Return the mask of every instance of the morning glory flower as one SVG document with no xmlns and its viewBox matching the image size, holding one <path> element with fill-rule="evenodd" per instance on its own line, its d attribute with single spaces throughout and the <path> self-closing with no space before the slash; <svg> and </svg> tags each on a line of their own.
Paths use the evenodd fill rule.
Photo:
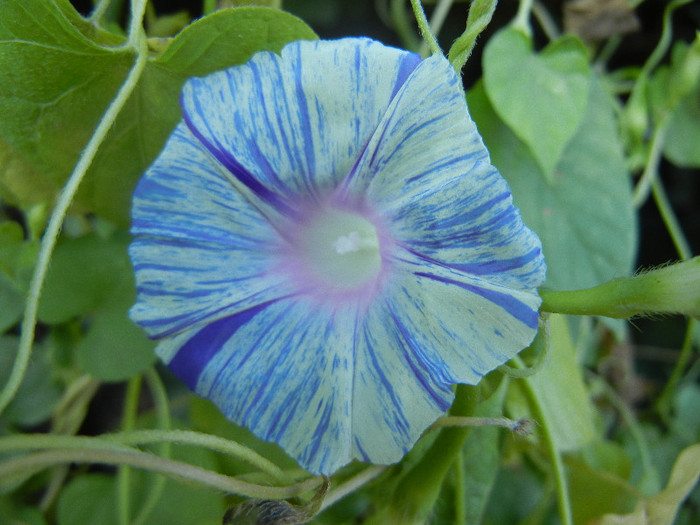
<svg viewBox="0 0 700 525">
<path fill-rule="evenodd" d="M 543 283 L 545 266 L 538 237 L 524 226 L 506 183 L 494 167 L 467 110 L 459 78 L 442 55 L 426 59 L 361 37 L 330 41 L 301 41 L 286 45 L 280 53 L 257 52 L 247 64 L 186 81 L 181 98 L 183 119 L 134 191 L 131 254 L 139 296 L 129 315 L 158 343 L 157 355 L 197 394 L 213 401 L 231 421 L 245 426 L 262 439 L 275 442 L 310 472 L 329 474 L 354 459 L 381 464 L 398 462 L 431 423 L 451 406 L 454 383 L 473 384 L 530 343 L 537 329 L 540 300 L 535 288 Z"/>
</svg>

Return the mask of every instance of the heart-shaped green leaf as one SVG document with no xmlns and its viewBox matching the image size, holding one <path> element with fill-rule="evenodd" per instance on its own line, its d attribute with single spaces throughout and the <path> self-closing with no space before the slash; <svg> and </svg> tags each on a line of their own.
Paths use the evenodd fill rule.
<svg viewBox="0 0 700 525">
<path fill-rule="evenodd" d="M 565 149 L 551 178 L 547 177 L 529 149 L 497 116 L 484 93 L 483 85 L 479 84 L 467 94 L 470 109 L 495 164 L 510 184 L 515 203 L 521 211 L 525 223 L 540 236 L 547 265 L 547 286 L 556 289 L 573 289 L 589 287 L 614 278 L 630 274 L 636 256 L 637 226 L 631 196 L 631 187 L 617 130 L 612 103 L 598 80 L 594 80 L 591 85 L 585 116 L 577 132 Z"/>
<path fill-rule="evenodd" d="M 526 35 L 511 28 L 500 31 L 490 39 L 486 46 L 483 58 L 484 82 L 487 95 L 498 115 L 530 149 L 546 177 L 551 180 L 555 168 L 566 146 L 573 137 L 583 117 L 587 102 L 589 70 L 585 47 L 574 37 L 564 37 L 550 44 L 539 54 L 533 53 L 532 44 Z"/>
<path fill-rule="evenodd" d="M 66 0 L 58 0 L 58 4 L 41 0 L 27 0 L 23 2 L 0 2 L 0 139 L 21 165 L 30 164 L 41 176 L 24 179 L 22 170 L 1 174 L 0 183 L 20 202 L 48 186 L 60 187 L 68 176 L 107 106 L 123 81 L 135 58 L 133 50 L 117 46 L 125 39 L 96 28 L 80 17 Z M 247 61 L 258 50 L 278 51 L 289 41 L 316 38 L 312 30 L 297 18 L 277 9 L 247 7 L 220 10 L 189 25 L 171 41 L 162 54 L 150 60 L 136 88 L 111 130 L 90 169 L 77 196 L 77 203 L 123 226 L 128 224 L 129 200 L 137 180 L 159 152 L 181 115 L 178 100 L 181 86 L 188 77 L 202 75 Z"/>
</svg>

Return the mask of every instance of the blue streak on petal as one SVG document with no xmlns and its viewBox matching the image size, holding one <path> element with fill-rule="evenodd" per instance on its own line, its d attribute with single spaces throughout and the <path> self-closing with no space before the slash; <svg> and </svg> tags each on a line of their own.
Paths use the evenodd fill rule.
<svg viewBox="0 0 700 525">
<path fill-rule="evenodd" d="M 262 305 L 231 316 L 213 322 L 205 326 L 186 342 L 168 365 L 172 372 L 185 383 L 192 390 L 196 390 L 197 382 L 202 371 L 212 358 L 239 329 L 261 311 L 269 305 Z"/>
<path fill-rule="evenodd" d="M 530 307 L 507 293 L 488 289 L 480 287 L 463 282 L 423 272 L 413 272 L 418 276 L 461 287 L 486 299 L 499 306 L 507 312 L 513 317 L 532 329 L 537 329 L 538 325 L 538 313 Z"/>
<path fill-rule="evenodd" d="M 183 105 L 183 116 L 184 120 L 192 134 L 201 142 L 215 159 L 243 184 L 247 187 L 260 199 L 275 208 L 291 214 L 292 210 L 282 198 L 282 197 L 264 185 L 247 170 L 230 154 L 226 152 L 222 144 L 209 141 L 200 130 L 196 128 L 192 122 L 191 117 L 184 108 L 184 104 L 180 103 Z M 198 99 L 194 97 L 194 109 L 201 112 L 202 110 Z"/>
<path fill-rule="evenodd" d="M 414 53 L 408 53 L 400 57 L 398 70 L 394 87 L 391 96 L 392 100 L 403 85 L 411 74 L 421 62 L 421 59 L 419 55 Z"/>
</svg>

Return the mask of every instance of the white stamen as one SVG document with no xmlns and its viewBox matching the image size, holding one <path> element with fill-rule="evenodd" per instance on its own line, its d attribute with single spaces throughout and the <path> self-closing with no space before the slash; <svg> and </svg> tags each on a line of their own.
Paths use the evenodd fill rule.
<svg viewBox="0 0 700 525">
<path fill-rule="evenodd" d="M 333 246 L 338 254 L 345 254 L 351 252 L 355 252 L 359 250 L 360 246 L 360 237 L 358 231 L 353 231 L 345 236 L 341 236 L 333 242 Z"/>
</svg>

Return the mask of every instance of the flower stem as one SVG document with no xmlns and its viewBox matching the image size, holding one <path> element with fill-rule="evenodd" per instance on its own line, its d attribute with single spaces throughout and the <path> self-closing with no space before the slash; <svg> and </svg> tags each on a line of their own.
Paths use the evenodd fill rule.
<svg viewBox="0 0 700 525">
<path fill-rule="evenodd" d="M 448 59 L 456 72 L 461 72 L 475 46 L 477 38 L 490 22 L 497 5 L 497 0 L 474 0 L 470 6 L 467 22 L 465 30 L 454 42 L 448 52 Z"/>
<path fill-rule="evenodd" d="M 651 184 L 653 198 L 665 225 L 677 251 L 681 259 L 685 260 L 692 257 L 692 252 L 689 244 L 684 234 L 677 218 L 669 201 L 661 181 L 655 178 Z"/>
<path fill-rule="evenodd" d="M 84 149 L 74 170 L 60 194 L 47 226 L 37 257 L 37 261 L 30 283 L 21 329 L 19 349 L 8 380 L 0 394 L 0 412 L 1 414 L 14 397 L 23 379 L 29 362 L 34 336 L 39 301 L 50 260 L 58 238 L 64 218 L 79 186 L 119 113 L 133 91 L 147 63 L 147 52 L 145 36 L 140 28 L 141 20 L 138 16 L 143 16 L 146 0 L 134 0 L 133 14 L 131 27 L 140 29 L 130 34 L 129 43 L 137 52 L 136 60 L 119 91 L 100 121 L 94 133 Z"/>
<path fill-rule="evenodd" d="M 116 442 L 126 445 L 143 445 L 162 442 L 200 446 L 210 450 L 240 458 L 264 472 L 281 483 L 288 484 L 293 483 L 294 479 L 276 465 L 253 450 L 237 443 L 217 436 L 186 430 L 134 430 L 132 431 L 119 433 L 104 436 L 105 440 Z"/>
<path fill-rule="evenodd" d="M 113 465 L 125 465 L 162 474 L 177 480 L 182 480 L 223 492 L 236 494 L 247 497 L 266 499 L 287 499 L 313 489 L 319 485 L 320 478 L 310 478 L 302 482 L 287 487 L 274 487 L 257 485 L 182 462 L 160 458 L 147 453 L 133 450 L 122 450 L 91 448 L 78 448 L 76 449 L 60 449 L 43 451 L 20 457 L 14 457 L 0 464 L 0 478 L 3 484 L 9 484 L 25 478 L 51 466 L 70 463 L 93 463 Z"/>
<path fill-rule="evenodd" d="M 680 355 L 675 364 L 671 375 L 658 398 L 655 404 L 657 410 L 664 418 L 668 418 L 671 408 L 673 400 L 678 384 L 681 380 L 681 377 L 691 359 L 692 355 L 693 344 L 695 340 L 695 336 L 698 326 L 697 320 L 693 319 L 689 319 L 687 325 L 686 332 L 682 346 Z"/>
<path fill-rule="evenodd" d="M 643 273 L 631 278 L 617 278 L 592 288 L 573 291 L 556 291 L 540 289 L 540 295 L 543 301 L 540 311 L 576 315 L 595 315 L 616 318 L 630 318 L 638 315 L 668 313 L 679 313 L 691 316 L 700 316 L 700 256 L 689 260 Z"/>
<path fill-rule="evenodd" d="M 661 158 L 666 135 L 670 119 L 667 115 L 657 126 L 654 131 L 652 138 L 651 145 L 644 170 L 635 188 L 633 196 L 633 205 L 638 208 L 642 206 L 648 197 L 649 191 L 653 184 L 658 179 L 658 168 Z"/>
<path fill-rule="evenodd" d="M 511 25 L 516 29 L 522 32 L 529 37 L 532 35 L 532 29 L 529 20 L 533 6 L 534 0 L 520 0 L 517 13 Z"/>
<path fill-rule="evenodd" d="M 324 510 L 349 494 L 354 492 L 373 480 L 386 471 L 388 467 L 379 465 L 373 465 L 368 467 L 336 488 L 331 490 L 329 494 L 324 499 L 320 507 L 319 512 Z"/>
<path fill-rule="evenodd" d="M 562 525 L 573 525 L 572 511 L 567 479 L 564 470 L 563 462 L 560 453 L 556 447 L 553 439 L 549 421 L 544 418 L 541 405 L 528 379 L 524 379 L 525 388 L 531 403 L 533 411 L 541 425 L 543 432 L 544 443 L 549 453 L 550 459 L 552 466 L 556 489 L 559 517 Z M 518 368 L 524 368 L 525 366 L 519 356 L 515 356 L 512 361 Z"/>
<path fill-rule="evenodd" d="M 435 36 L 432 32 L 420 0 L 410 0 L 418 26 L 422 36 L 427 43 L 430 49 L 433 54 L 443 54 Z"/>
<path fill-rule="evenodd" d="M 444 479 L 460 452 L 470 428 L 466 427 L 449 427 L 443 428 L 430 446 L 417 461 L 407 471 L 400 473 L 398 481 L 391 492 L 390 499 L 383 502 L 381 510 L 367 524 L 396 525 L 423 524 L 430 514 L 439 496 Z M 450 411 L 452 416 L 467 416 L 473 414 L 477 405 L 480 391 L 478 386 L 458 385 L 455 400 Z"/>
<path fill-rule="evenodd" d="M 170 430 L 171 425 L 167 394 L 164 386 L 158 374 L 154 368 L 150 368 L 144 375 L 150 391 L 155 403 L 155 412 L 158 429 Z M 150 489 L 141 508 L 132 521 L 132 525 L 142 525 L 146 523 L 150 514 L 155 508 L 165 488 L 166 478 L 162 476 L 156 476 L 154 480 L 150 485 Z M 167 441 L 161 444 L 158 455 L 163 458 L 169 459 L 171 451 L 171 443 Z"/>
<path fill-rule="evenodd" d="M 134 428 L 138 407 L 138 403 L 141 390 L 141 376 L 135 376 L 128 381 L 125 396 L 122 420 L 122 431 L 128 431 Z M 130 467 L 124 466 L 119 468 L 117 475 L 117 498 L 118 520 L 121 525 L 129 525 L 130 521 Z"/>
<path fill-rule="evenodd" d="M 452 5 L 454 0 L 439 0 L 432 13 L 429 25 L 432 33 L 436 39 L 439 34 L 443 24 Z M 429 48 L 428 44 L 425 40 L 421 45 L 420 49 L 420 53 L 422 56 L 426 55 Z"/>
</svg>

